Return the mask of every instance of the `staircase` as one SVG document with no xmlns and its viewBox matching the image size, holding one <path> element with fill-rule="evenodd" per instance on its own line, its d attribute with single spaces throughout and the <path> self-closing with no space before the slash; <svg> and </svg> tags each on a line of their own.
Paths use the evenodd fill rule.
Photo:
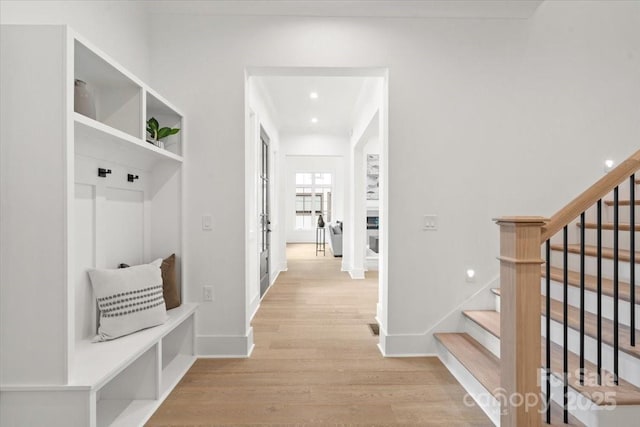
<svg viewBox="0 0 640 427">
<path fill-rule="evenodd" d="M 501 263 L 502 289 L 492 289 L 496 301 L 495 310 L 469 310 L 461 313 L 464 319 L 464 332 L 436 333 L 439 357 L 494 423 L 503 427 L 527 425 L 623 426 L 640 425 L 640 341 L 640 330 L 635 330 L 640 312 L 640 295 L 635 279 L 640 257 L 635 241 L 640 229 L 639 201 L 635 196 L 640 183 L 634 176 L 640 168 L 640 150 L 618 167 L 548 220 L 540 220 L 539 230 L 531 251 L 520 259 L 504 255 L 505 251 L 518 252 L 520 243 L 511 244 L 514 228 L 502 229 L 501 238 Z M 502 378 L 505 372 L 518 372 L 525 367 L 530 373 L 537 368 L 535 393 L 520 393 L 519 378 Z M 524 348 L 520 338 L 526 329 L 539 336 L 541 341 Z M 540 411 L 541 415 L 515 420 L 516 407 L 526 406 L 530 403 L 532 410 L 518 413 L 518 417 Z M 501 351 L 511 357 L 509 369 L 501 363 Z M 515 289 L 530 289 L 526 298 Z M 510 292 L 504 294 L 505 280 L 509 280 Z M 535 261 L 536 246 L 541 254 L 541 260 Z M 528 269 L 528 274 L 513 273 Z M 517 218 L 502 221 L 516 223 Z M 530 356 L 539 352 L 540 358 Z"/>
</svg>

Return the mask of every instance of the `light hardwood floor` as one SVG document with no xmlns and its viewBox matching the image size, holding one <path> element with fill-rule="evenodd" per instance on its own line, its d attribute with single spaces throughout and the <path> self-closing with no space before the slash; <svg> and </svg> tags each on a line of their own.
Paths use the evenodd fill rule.
<svg viewBox="0 0 640 427">
<path fill-rule="evenodd" d="M 376 345 L 378 341 L 367 325 L 374 322 L 377 293 L 377 276 L 369 273 L 366 280 L 350 280 L 348 273 L 340 272 L 341 258 L 333 258 L 328 249 L 326 257 L 314 255 L 314 245 L 288 245 L 288 271 L 283 273 L 265 297 L 253 321 L 255 348 L 249 359 L 199 359 L 147 424 L 151 426 L 219 426 L 276 425 L 335 426 L 355 425 L 378 426 L 492 426 L 491 422 L 477 406 L 468 407 L 462 402 L 466 393 L 437 358 L 383 358 Z"/>
</svg>

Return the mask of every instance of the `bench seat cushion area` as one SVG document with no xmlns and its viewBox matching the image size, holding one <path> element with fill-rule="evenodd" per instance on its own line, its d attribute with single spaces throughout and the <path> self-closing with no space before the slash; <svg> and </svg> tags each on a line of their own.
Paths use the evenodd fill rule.
<svg viewBox="0 0 640 427">
<path fill-rule="evenodd" d="M 163 293 L 163 284 L 160 267 L 163 259 L 159 259 L 149 264 L 140 265 L 124 269 L 108 270 L 90 270 L 89 274 L 97 301 L 100 315 L 98 334 L 93 341 L 108 341 L 144 329 L 164 323 L 167 319 L 166 308 Z"/>
</svg>

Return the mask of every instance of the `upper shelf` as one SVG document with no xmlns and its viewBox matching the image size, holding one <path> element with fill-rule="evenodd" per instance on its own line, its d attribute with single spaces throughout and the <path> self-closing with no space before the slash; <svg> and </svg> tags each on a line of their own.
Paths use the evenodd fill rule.
<svg viewBox="0 0 640 427">
<path fill-rule="evenodd" d="M 183 115 L 171 104 L 110 57 L 77 34 L 73 31 L 73 80 L 80 80 L 85 83 L 77 83 L 77 96 L 75 100 L 73 118 L 75 125 L 75 145 L 77 153 L 134 167 L 144 170 L 151 170 L 158 161 L 182 161 L 183 145 L 182 131 L 183 125 Z M 146 122 L 150 117 L 155 117 L 162 127 L 180 128 L 182 132 L 162 139 L 165 150 L 147 143 Z"/>
<path fill-rule="evenodd" d="M 182 157 L 166 150 L 161 149 L 141 139 L 135 137 L 78 113 L 74 113 L 75 141 L 75 153 L 82 155 L 140 169 L 146 171 L 150 171 L 160 162 L 173 162 L 177 164 L 183 161 Z"/>
</svg>

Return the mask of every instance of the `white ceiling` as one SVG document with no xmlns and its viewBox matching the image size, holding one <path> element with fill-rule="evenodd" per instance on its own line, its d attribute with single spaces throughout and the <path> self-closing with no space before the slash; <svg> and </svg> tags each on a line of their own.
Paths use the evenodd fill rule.
<svg viewBox="0 0 640 427">
<path fill-rule="evenodd" d="M 370 87 L 364 82 L 371 77 L 315 76 L 262 76 L 255 77 L 259 92 L 267 104 L 274 112 L 274 119 L 279 130 L 285 133 L 314 133 L 318 132 L 348 135 L 353 125 L 354 116 L 363 87 Z M 310 92 L 318 92 L 318 99 L 310 99 Z M 319 120 L 315 124 L 310 121 L 314 117 Z"/>
<path fill-rule="evenodd" d="M 503 18 L 525 19 L 530 17 L 544 0 L 211 0 L 155 1 L 147 0 L 150 4 L 150 13 L 233 15 L 269 15 L 292 16 L 335 16 L 380 17 L 441 18 Z"/>
</svg>

